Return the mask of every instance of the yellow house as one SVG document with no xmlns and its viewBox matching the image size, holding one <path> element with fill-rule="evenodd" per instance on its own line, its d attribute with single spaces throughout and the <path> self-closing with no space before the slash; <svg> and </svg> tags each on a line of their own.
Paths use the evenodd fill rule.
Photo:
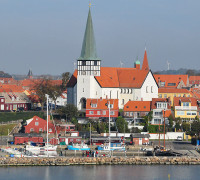
<svg viewBox="0 0 200 180">
<path fill-rule="evenodd" d="M 170 98 L 171 102 L 171 106 L 175 105 L 174 104 L 174 97 L 192 97 L 191 92 L 186 89 L 182 89 L 166 88 L 159 88 L 158 91 L 158 97 L 161 98 Z"/>
<path fill-rule="evenodd" d="M 175 97 L 174 100 L 174 104 L 175 118 L 181 117 L 179 118 L 187 120 L 195 119 L 196 116 L 198 116 L 198 105 L 199 107 L 197 99 L 190 97 Z"/>
</svg>

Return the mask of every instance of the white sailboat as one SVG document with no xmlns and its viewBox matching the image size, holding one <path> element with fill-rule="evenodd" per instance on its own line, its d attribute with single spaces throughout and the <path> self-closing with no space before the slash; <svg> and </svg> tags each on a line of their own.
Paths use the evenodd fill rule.
<svg viewBox="0 0 200 180">
<path fill-rule="evenodd" d="M 49 95 L 46 94 L 47 102 L 47 141 L 45 145 L 46 146 L 34 146 L 30 143 L 27 144 L 25 148 L 26 148 L 26 151 L 31 152 L 33 155 L 37 155 L 41 156 L 41 155 L 46 157 L 53 156 L 57 156 L 57 146 L 49 144 L 48 141 L 49 141 L 48 138 L 49 129 L 48 128 L 48 105 Z"/>
</svg>

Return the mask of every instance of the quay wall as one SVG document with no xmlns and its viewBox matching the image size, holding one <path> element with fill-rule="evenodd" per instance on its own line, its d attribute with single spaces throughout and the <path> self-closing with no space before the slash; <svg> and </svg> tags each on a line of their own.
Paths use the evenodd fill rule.
<svg viewBox="0 0 200 180">
<path fill-rule="evenodd" d="M 41 158 L 35 157 L 24 157 L 16 158 L 18 157 L 13 158 L 1 157 L 0 160 L 0 166 L 58 166 L 79 165 L 200 165 L 200 158 L 190 157 L 92 157 L 94 158 L 88 157 L 81 157 L 83 158 L 77 157 L 52 157 L 46 158 L 39 157 Z"/>
</svg>

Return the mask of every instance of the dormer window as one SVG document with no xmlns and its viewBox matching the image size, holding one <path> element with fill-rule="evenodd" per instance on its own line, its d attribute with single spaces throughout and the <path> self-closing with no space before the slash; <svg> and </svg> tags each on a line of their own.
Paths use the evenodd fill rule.
<svg viewBox="0 0 200 180">
<path fill-rule="evenodd" d="M 93 108 L 97 108 L 97 104 L 91 104 L 92 109 Z"/>
<path fill-rule="evenodd" d="M 86 66 L 86 61 L 82 61 L 82 65 L 85 66 Z"/>
<path fill-rule="evenodd" d="M 97 66 L 97 61 L 94 61 L 94 66 Z"/>
<path fill-rule="evenodd" d="M 189 106 L 189 102 L 183 102 L 183 106 L 187 106 L 188 107 Z"/>
</svg>

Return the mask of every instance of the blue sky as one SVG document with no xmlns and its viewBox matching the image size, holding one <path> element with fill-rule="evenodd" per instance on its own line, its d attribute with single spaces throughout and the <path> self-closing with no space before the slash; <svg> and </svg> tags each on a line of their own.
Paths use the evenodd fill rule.
<svg viewBox="0 0 200 180">
<path fill-rule="evenodd" d="M 102 66 L 120 66 L 120 60 L 125 68 L 133 66 L 137 56 L 142 61 L 146 45 L 150 68 L 154 71 L 167 69 L 167 59 L 171 64 L 171 69 L 188 68 L 199 69 L 200 45 L 200 25 L 199 21 L 200 13 L 199 9 L 200 5 L 200 0 L 106 0 L 92 0 L 92 7 L 91 9 L 96 40 L 97 52 L 102 61 Z M 68 71 L 72 72 L 74 68 L 74 63 L 80 55 L 87 17 L 89 0 L 0 0 L 0 55 L 1 63 L 0 70 L 10 73 L 21 74 L 27 74 L 30 67 L 34 74 L 51 74 L 58 75 L 64 72 Z"/>
</svg>

